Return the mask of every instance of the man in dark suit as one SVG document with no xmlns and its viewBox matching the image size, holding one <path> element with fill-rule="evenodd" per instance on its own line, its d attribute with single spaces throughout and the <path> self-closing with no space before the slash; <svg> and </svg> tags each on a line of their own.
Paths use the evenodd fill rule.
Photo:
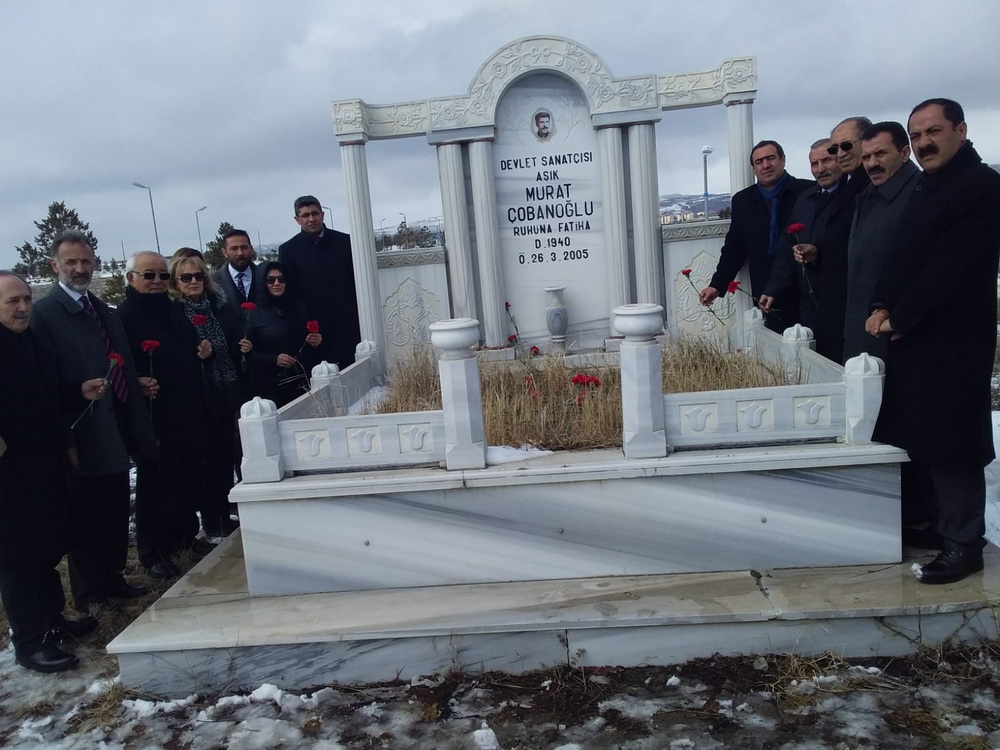
<svg viewBox="0 0 1000 750">
<path fill-rule="evenodd" d="M 213 279 L 225 295 L 227 303 L 232 310 L 236 320 L 245 317 L 240 305 L 245 302 L 257 303 L 259 285 L 256 278 L 257 266 L 252 261 L 256 255 L 247 232 L 240 229 L 234 229 L 223 235 L 222 255 L 228 260 L 225 265 L 213 273 Z"/>
<path fill-rule="evenodd" d="M 39 335 L 54 351 L 56 380 L 61 388 L 103 376 L 108 382 L 107 394 L 93 403 L 93 408 L 78 415 L 72 433 L 75 455 L 77 530 L 69 554 L 70 581 L 77 610 L 84 612 L 110 598 L 134 598 L 148 593 L 145 587 L 128 584 L 122 575 L 127 559 L 130 508 L 129 455 L 138 461 L 158 459 L 144 396 L 155 394 L 156 382 L 147 376 L 140 385 L 118 313 L 88 291 L 96 259 L 85 235 L 75 229 L 59 232 L 53 243 L 51 264 L 60 282 L 35 306 L 35 327 Z M 110 360 L 121 358 L 120 366 L 111 366 Z"/>
<path fill-rule="evenodd" d="M 63 636 L 81 637 L 96 629 L 97 621 L 90 616 L 76 621 L 65 619 L 62 614 L 65 603 L 60 577 L 56 567 L 68 549 L 72 524 L 72 511 L 68 492 L 69 468 L 65 428 L 48 355 L 29 327 L 32 305 L 32 291 L 24 280 L 10 272 L 0 271 L 0 597 L 9 622 L 16 663 L 39 672 L 58 672 L 78 665 L 78 658 L 56 646 Z M 103 379 L 92 379 L 69 391 L 71 402 L 82 407 L 85 398 L 96 398 L 104 389 Z"/>
<path fill-rule="evenodd" d="M 700 301 L 707 306 L 725 292 L 745 263 L 748 263 L 752 293 L 756 296 L 763 292 L 769 280 L 774 260 L 780 248 L 781 236 L 787 229 L 792 208 L 798 195 L 812 185 L 810 181 L 793 178 L 785 169 L 785 155 L 781 145 L 774 141 L 766 140 L 755 145 L 749 157 L 758 183 L 733 194 L 731 222 L 715 273 L 710 282 L 700 293 Z M 767 327 L 779 332 L 799 321 L 797 291 L 777 300 L 773 310 L 766 318 Z"/>
<path fill-rule="evenodd" d="M 769 312 L 776 299 L 786 297 L 798 290 L 801 323 L 816 332 L 819 325 L 820 290 L 803 260 L 802 248 L 813 246 L 820 241 L 826 221 L 827 213 L 834 195 L 840 185 L 842 173 L 834 155 L 828 151 L 831 142 L 828 137 L 813 142 L 809 153 L 810 169 L 816 181 L 815 185 L 798 196 L 789 219 L 789 224 L 801 224 L 804 228 L 800 231 L 790 235 L 785 227 L 779 252 L 775 259 L 770 279 L 760 299 L 760 306 L 763 311 Z"/>
<path fill-rule="evenodd" d="M 345 368 L 354 362 L 356 345 L 361 341 L 356 288 L 353 269 L 351 242 L 348 235 L 325 227 L 323 211 L 318 199 L 312 196 L 302 196 L 294 201 L 295 219 L 302 231 L 279 247 L 278 259 L 291 269 L 302 301 L 309 316 L 318 321 L 323 340 L 317 351 L 321 359 Z"/>
<path fill-rule="evenodd" d="M 911 113 L 907 128 L 913 153 L 924 171 L 903 213 L 872 303 L 873 311 L 865 326 L 869 334 L 889 337 L 884 396 L 874 437 L 907 450 L 912 463 L 922 464 L 930 477 L 936 516 L 930 528 L 939 534 L 942 550 L 935 560 L 919 569 L 917 576 L 922 583 L 950 583 L 982 570 L 985 527 L 985 466 L 995 457 L 991 419 L 991 382 L 996 341 L 996 280 L 1000 250 L 1000 174 L 983 163 L 968 137 L 962 106 L 950 99 L 931 99 L 918 104 Z"/>
</svg>

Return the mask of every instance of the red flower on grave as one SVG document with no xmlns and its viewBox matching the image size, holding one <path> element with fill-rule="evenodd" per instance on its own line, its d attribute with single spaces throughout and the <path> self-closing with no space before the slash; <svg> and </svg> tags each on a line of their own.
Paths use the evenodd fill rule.
<svg viewBox="0 0 1000 750">
<path fill-rule="evenodd" d="M 157 340 L 143 340 L 140 345 L 141 351 L 145 353 L 151 354 L 157 349 L 161 346 L 161 342 Z"/>
<path fill-rule="evenodd" d="M 196 314 L 192 316 L 191 321 L 194 326 L 199 327 L 203 326 L 207 324 L 207 316 L 203 314 Z"/>
<path fill-rule="evenodd" d="M 512 334 L 508 336 L 508 342 L 512 344 L 516 343 L 518 339 L 517 335 L 516 334 Z"/>
<path fill-rule="evenodd" d="M 690 276 L 692 272 L 692 269 L 688 268 L 681 270 L 681 274 L 686 277 Z"/>
<path fill-rule="evenodd" d="M 526 385 L 533 385 L 533 380 L 531 376 L 524 376 L 523 380 Z"/>
<path fill-rule="evenodd" d="M 529 348 L 529 352 L 531 356 L 536 356 L 540 355 L 540 350 L 538 346 L 533 345 Z"/>
<path fill-rule="evenodd" d="M 256 309 L 256 304 L 252 302 L 247 301 L 240 304 L 241 309 L 248 313 Z"/>
<path fill-rule="evenodd" d="M 318 321 L 314 320 L 306 321 L 306 328 L 309 333 L 319 333 L 319 325 Z"/>
<path fill-rule="evenodd" d="M 505 301 L 505 310 L 509 310 L 511 306 L 509 302 L 510 301 Z"/>
</svg>

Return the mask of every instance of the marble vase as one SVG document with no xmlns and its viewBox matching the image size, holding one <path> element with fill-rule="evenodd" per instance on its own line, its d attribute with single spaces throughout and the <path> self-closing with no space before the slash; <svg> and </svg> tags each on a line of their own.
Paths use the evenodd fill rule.
<svg viewBox="0 0 1000 750">
<path fill-rule="evenodd" d="M 563 298 L 564 286 L 544 287 L 545 292 L 550 296 L 546 308 L 546 325 L 550 333 L 551 347 L 552 352 L 560 353 L 565 351 L 566 334 L 568 329 L 568 317 L 567 308 Z"/>
</svg>

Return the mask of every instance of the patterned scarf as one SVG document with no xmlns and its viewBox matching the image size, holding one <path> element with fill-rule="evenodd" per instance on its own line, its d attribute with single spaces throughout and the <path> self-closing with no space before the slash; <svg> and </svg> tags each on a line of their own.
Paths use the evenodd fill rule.
<svg viewBox="0 0 1000 750">
<path fill-rule="evenodd" d="M 758 184 L 757 187 L 768 206 L 770 213 L 770 225 L 768 254 L 773 257 L 777 254 L 779 243 L 778 213 L 779 205 L 779 197 L 787 185 L 790 176 L 785 172 L 775 185 L 769 189 L 765 188 Z"/>
<path fill-rule="evenodd" d="M 207 295 L 203 295 L 201 300 L 197 302 L 188 297 L 183 297 L 182 302 L 186 316 L 191 321 L 195 315 L 204 315 L 207 321 L 204 325 L 196 327 L 199 337 L 210 341 L 214 355 L 203 361 L 207 384 L 213 392 L 219 395 L 238 382 L 239 377 L 232 360 L 223 330 L 213 311 Z"/>
</svg>

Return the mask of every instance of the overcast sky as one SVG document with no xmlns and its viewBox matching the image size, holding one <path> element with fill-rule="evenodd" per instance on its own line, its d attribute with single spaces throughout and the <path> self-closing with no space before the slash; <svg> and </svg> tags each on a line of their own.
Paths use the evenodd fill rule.
<svg viewBox="0 0 1000 750">
<path fill-rule="evenodd" d="M 4 2 L 0 21 L 0 268 L 17 262 L 16 246 L 33 238 L 50 202 L 63 200 L 92 225 L 103 259 L 155 248 L 148 193 L 131 185 L 135 180 L 152 188 L 160 245 L 166 255 L 182 245 L 198 245 L 195 209 L 209 207 L 199 215 L 203 241 L 210 240 L 223 220 L 249 231 L 255 243 L 280 243 L 296 232 L 291 203 L 301 193 L 315 193 L 332 211 L 333 225 L 347 231 L 344 179 L 330 115 L 331 100 L 357 97 L 376 104 L 464 94 L 479 66 L 499 48 L 525 35 L 559 35 L 582 43 L 602 58 L 613 76 L 680 73 L 715 68 L 727 57 L 756 55 L 759 79 L 754 115 L 755 138 L 776 138 L 787 148 L 789 171 L 808 178 L 807 146 L 846 115 L 904 121 L 914 103 L 934 95 L 955 98 L 965 106 L 970 136 L 986 162 L 1000 163 L 1000 3 L 983 0 L 952 4 L 924 0 L 827 2 L 720 0 L 446 0 L 246 2 Z M 440 216 L 434 151 L 422 138 L 368 144 L 375 225 Z M 711 144 L 709 191 L 728 192 L 726 116 L 722 106 L 667 114 L 657 128 L 660 192 L 701 193 L 701 146 Z"/>
</svg>

